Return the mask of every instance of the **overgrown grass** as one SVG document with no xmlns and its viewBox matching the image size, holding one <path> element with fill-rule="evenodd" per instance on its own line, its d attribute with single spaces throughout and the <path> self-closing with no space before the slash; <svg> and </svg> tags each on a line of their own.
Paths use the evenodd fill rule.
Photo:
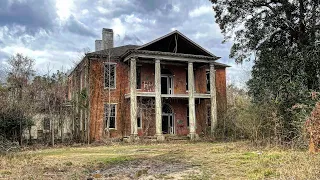
<svg viewBox="0 0 320 180">
<path fill-rule="evenodd" d="M 29 151 L 6 155 L 0 157 L 0 178 L 9 179 L 46 179 L 50 178 L 59 179 L 83 179 L 89 176 L 93 171 L 128 163 L 137 160 L 161 161 L 167 164 L 187 164 L 192 169 L 196 169 L 198 173 L 183 174 L 180 178 L 185 179 L 210 179 L 214 178 L 219 179 L 317 179 L 320 175 L 320 155 L 312 155 L 305 151 L 288 150 L 277 148 L 262 148 L 252 147 L 248 142 L 224 143 L 210 143 L 201 142 L 197 143 L 185 143 L 138 145 L 122 145 L 93 147 L 49 149 L 36 151 Z M 167 174 L 157 174 L 155 177 L 166 179 L 173 179 L 178 177 L 175 175 Z M 147 170 L 142 169 L 136 172 L 136 177 L 150 175 Z"/>
</svg>

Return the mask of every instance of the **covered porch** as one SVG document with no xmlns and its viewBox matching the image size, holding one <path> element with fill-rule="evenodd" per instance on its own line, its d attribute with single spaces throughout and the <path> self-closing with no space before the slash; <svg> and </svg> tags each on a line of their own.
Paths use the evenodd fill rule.
<svg viewBox="0 0 320 180">
<path fill-rule="evenodd" d="M 191 140 L 198 139 L 198 134 L 196 128 L 196 112 L 195 99 L 208 99 L 210 102 L 210 117 L 211 133 L 213 136 L 217 123 L 217 109 L 216 98 L 215 75 L 215 66 L 219 66 L 219 63 L 214 61 L 220 58 L 215 56 L 178 32 L 174 32 L 136 49 L 128 51 L 123 57 L 124 62 L 130 66 L 129 74 L 130 80 L 130 92 L 125 95 L 126 98 L 130 98 L 130 111 L 131 133 L 131 137 L 133 140 L 138 139 L 138 124 L 137 120 L 138 114 L 138 105 L 137 98 L 144 97 L 154 98 L 155 124 L 155 135 L 159 141 L 164 140 L 164 134 L 168 134 L 176 132 L 177 126 L 172 124 L 175 124 L 173 112 L 174 108 L 165 103 L 164 99 L 178 99 L 186 101 L 184 110 L 188 117 L 188 127 L 189 131 L 185 134 L 189 136 Z M 149 64 L 153 64 L 154 68 L 154 88 L 147 92 L 137 90 L 137 63 Z M 162 66 L 164 65 L 171 65 L 180 67 L 185 69 L 186 75 L 187 91 L 180 93 L 173 90 L 172 80 L 165 77 L 170 77 L 170 73 L 164 73 Z M 210 86 L 208 92 L 197 92 L 195 86 L 195 67 L 199 68 L 203 66 L 208 67 Z M 157 47 L 163 47 L 166 43 L 170 44 L 170 39 L 180 39 L 174 43 L 179 43 L 180 49 L 174 49 L 174 46 L 169 45 L 169 49 L 173 47 L 173 51 L 162 49 L 157 49 Z M 167 91 L 164 91 L 164 86 L 166 87 Z M 163 84 L 165 79 L 167 83 Z"/>
</svg>

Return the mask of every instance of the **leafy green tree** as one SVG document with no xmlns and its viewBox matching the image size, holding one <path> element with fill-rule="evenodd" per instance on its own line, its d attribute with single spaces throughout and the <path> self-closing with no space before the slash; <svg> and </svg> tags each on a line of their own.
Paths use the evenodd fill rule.
<svg viewBox="0 0 320 180">
<path fill-rule="evenodd" d="M 253 101 L 257 103 L 273 103 L 279 108 L 279 112 L 285 121 L 284 126 L 289 135 L 285 135 L 290 138 L 294 136 L 292 124 L 296 124 L 295 114 L 290 110 L 295 104 L 304 103 L 310 103 L 310 91 L 319 91 L 320 87 L 320 67 L 319 63 L 320 51 L 320 0 L 211 0 L 215 14 L 216 21 L 220 26 L 221 30 L 225 37 L 225 41 L 232 39 L 234 43 L 231 49 L 230 58 L 234 58 L 236 62 L 241 63 L 244 61 L 254 60 L 254 64 L 252 74 L 252 79 L 248 81 L 249 92 L 253 97 Z"/>
</svg>

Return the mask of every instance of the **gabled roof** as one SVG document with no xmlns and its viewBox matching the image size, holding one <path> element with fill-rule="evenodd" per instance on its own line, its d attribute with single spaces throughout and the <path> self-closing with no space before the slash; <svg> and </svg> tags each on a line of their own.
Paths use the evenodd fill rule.
<svg viewBox="0 0 320 180">
<path fill-rule="evenodd" d="M 111 48 L 104 50 L 92 52 L 87 54 L 87 56 L 92 57 L 97 56 L 95 57 L 102 56 L 107 56 L 109 52 L 110 53 L 110 57 L 113 58 L 117 58 L 124 54 L 126 51 L 134 49 L 140 46 L 137 45 L 126 45 L 122 46 Z"/>
<path fill-rule="evenodd" d="M 177 53 L 184 54 L 199 55 L 203 56 L 214 57 L 216 58 L 216 56 L 199 45 L 184 35 L 180 32 L 176 30 L 172 32 L 159 38 L 152 41 L 137 48 L 135 49 L 140 50 L 157 51 L 164 52 Z"/>
</svg>

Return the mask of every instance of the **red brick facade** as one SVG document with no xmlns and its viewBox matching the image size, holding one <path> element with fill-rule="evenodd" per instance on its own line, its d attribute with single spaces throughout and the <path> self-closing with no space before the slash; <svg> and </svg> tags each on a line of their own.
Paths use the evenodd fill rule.
<svg viewBox="0 0 320 180">
<path fill-rule="evenodd" d="M 90 141 L 100 141 L 109 138 L 119 138 L 126 137 L 131 135 L 130 100 L 130 68 L 129 61 L 125 61 L 120 55 L 112 58 L 108 61 L 116 64 L 116 88 L 105 88 L 105 64 L 108 58 L 103 56 L 87 56 L 73 71 L 69 77 L 69 99 L 72 100 L 76 93 L 85 89 L 87 94 L 88 105 L 87 109 L 80 107 L 80 114 L 85 113 L 79 117 L 81 126 L 80 131 L 87 136 L 89 136 Z M 173 96 L 162 97 L 162 106 L 167 105 L 171 108 L 173 114 L 174 126 L 174 135 L 189 135 L 189 130 L 187 118 L 188 116 L 188 92 L 186 84 L 188 69 L 188 61 L 181 62 L 167 61 L 161 63 L 161 69 L 170 72 L 173 80 Z M 207 134 L 211 131 L 207 121 L 209 113 L 208 108 L 210 108 L 210 97 L 207 88 L 207 72 L 210 68 L 209 65 L 210 61 L 204 60 L 194 63 L 194 86 L 196 94 L 202 94 L 202 96 L 195 99 L 196 132 L 198 135 Z M 137 91 L 138 108 L 144 102 L 153 102 L 155 91 L 155 67 L 154 60 L 137 59 L 137 66 L 141 70 L 140 87 Z M 222 118 L 226 108 L 226 65 L 215 63 L 215 79 L 218 119 Z M 140 110 L 142 127 L 138 129 L 138 136 L 154 136 L 156 132 L 156 124 L 154 107 L 150 107 L 151 109 L 144 109 Z M 107 130 L 105 120 L 105 104 L 115 104 L 116 110 L 116 118 L 115 128 Z"/>
</svg>

